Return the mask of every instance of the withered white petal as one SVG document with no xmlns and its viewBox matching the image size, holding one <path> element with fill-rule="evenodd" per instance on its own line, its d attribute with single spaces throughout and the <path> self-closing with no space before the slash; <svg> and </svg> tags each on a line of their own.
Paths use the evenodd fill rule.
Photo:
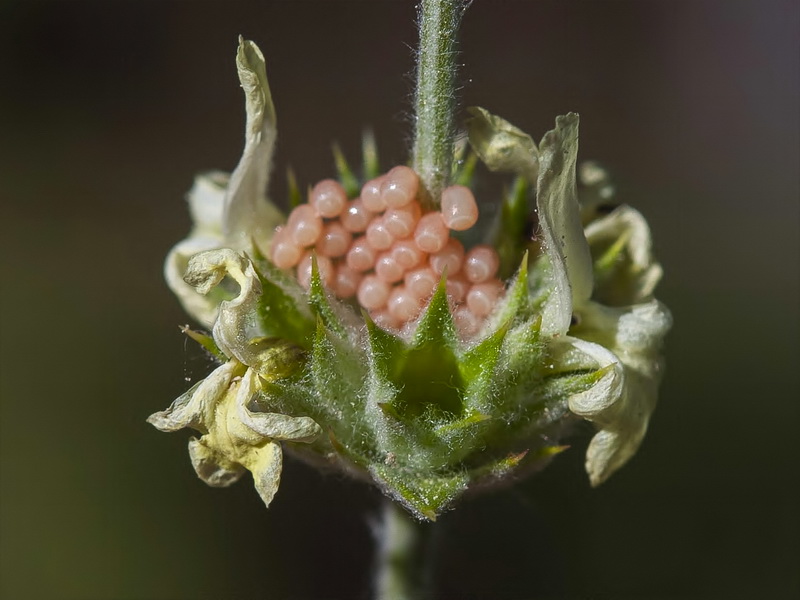
<svg viewBox="0 0 800 600">
<path fill-rule="evenodd" d="M 570 410 L 594 422 L 600 429 L 588 447 L 586 468 L 593 486 L 601 483 L 635 454 L 645 434 L 650 417 L 656 405 L 658 387 L 663 371 L 661 352 L 662 340 L 673 323 L 669 311 L 659 301 L 653 300 L 647 303 L 621 308 L 608 307 L 592 302 L 585 304 L 579 311 L 579 324 L 574 327 L 572 333 L 596 347 L 608 348 L 624 371 L 624 384 L 618 401 L 606 407 L 589 407 L 597 410 L 588 411 L 586 406 L 574 405 L 570 399 Z"/>
<path fill-rule="evenodd" d="M 226 244 L 236 249 L 248 249 L 254 239 L 264 252 L 274 229 L 283 219 L 279 210 L 265 198 L 276 134 L 276 116 L 268 83 L 263 55 L 255 43 L 240 38 L 236 61 L 240 83 L 245 93 L 247 119 L 244 151 L 239 163 L 231 175 L 224 203 L 223 228 Z"/>
<path fill-rule="evenodd" d="M 176 431 L 185 427 L 191 427 L 203 433 L 208 432 L 208 423 L 213 414 L 215 406 L 227 391 L 234 376 L 234 372 L 240 366 L 232 361 L 219 366 L 207 377 L 199 382 L 178 398 L 164 411 L 157 412 L 148 417 L 147 421 L 161 431 L 169 432 Z"/>
<path fill-rule="evenodd" d="M 269 506 L 279 487 L 282 468 L 282 450 L 280 444 L 273 442 L 269 442 L 251 452 L 249 463 L 245 465 L 252 473 L 256 489 L 265 505 Z"/>
<path fill-rule="evenodd" d="M 469 142 L 474 151 L 490 170 L 495 171 L 517 173 L 527 178 L 532 183 L 536 181 L 538 170 L 538 158 L 539 154 L 535 143 L 531 137 L 507 121 L 479 107 L 471 107 L 467 109 L 471 116 L 467 123 Z"/>
<path fill-rule="evenodd" d="M 653 258 L 650 228 L 641 213 L 627 205 L 622 205 L 607 215 L 588 224 L 585 230 L 585 234 L 590 247 L 602 247 L 622 243 L 630 263 L 622 281 L 617 277 L 614 282 L 613 289 L 605 290 L 600 283 L 597 292 L 604 297 L 604 301 L 616 305 L 636 304 L 650 299 L 654 290 L 662 275 L 662 268 Z"/>
<path fill-rule="evenodd" d="M 557 339 L 552 343 L 554 362 L 561 370 L 598 369 L 607 369 L 606 373 L 589 389 L 569 397 L 569 410 L 577 415 L 595 421 L 615 406 L 623 393 L 625 378 L 623 367 L 616 356 L 603 346 L 581 339 L 565 336 Z"/>
<path fill-rule="evenodd" d="M 591 297 L 593 281 L 591 257 L 581 224 L 576 188 L 576 165 L 578 146 L 578 114 L 571 113 L 556 119 L 556 127 L 545 135 L 539 147 L 539 173 L 537 183 L 537 203 L 540 225 L 546 252 L 550 262 L 553 289 L 543 309 L 542 333 L 552 335 L 562 335 L 569 329 L 573 305 L 580 305 Z"/>
<path fill-rule="evenodd" d="M 188 201 L 194 224 L 189 236 L 174 246 L 167 255 L 164 266 L 164 275 L 168 285 L 175 294 L 188 314 L 207 327 L 211 327 L 216 317 L 219 301 L 203 296 L 184 280 L 189 260 L 194 254 L 223 246 L 222 221 L 227 174 L 219 172 L 197 175 L 188 196 Z"/>
<path fill-rule="evenodd" d="M 191 438 L 188 445 L 191 463 L 199 478 L 208 485 L 214 487 L 227 487 L 238 481 L 247 469 L 227 459 L 204 444 L 202 440 Z"/>
<path fill-rule="evenodd" d="M 239 385 L 236 402 L 236 415 L 243 424 L 262 436 L 281 441 L 306 442 L 313 442 L 321 432 L 320 426 L 310 417 L 294 417 L 278 413 L 266 412 L 253 412 L 248 407 L 250 401 L 258 391 L 258 383 L 259 375 L 252 369 L 248 369 Z"/>
</svg>

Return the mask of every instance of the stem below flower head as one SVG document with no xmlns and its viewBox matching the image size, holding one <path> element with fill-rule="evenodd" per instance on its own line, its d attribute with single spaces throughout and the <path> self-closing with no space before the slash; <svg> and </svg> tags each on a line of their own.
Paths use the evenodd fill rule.
<svg viewBox="0 0 800 600">
<path fill-rule="evenodd" d="M 420 600 L 427 597 L 426 589 L 430 587 L 430 563 L 426 546 L 433 524 L 418 523 L 402 508 L 388 498 L 384 500 L 383 520 L 378 531 L 378 552 L 375 576 L 375 600 Z"/>
<path fill-rule="evenodd" d="M 438 205 L 442 189 L 449 183 L 454 153 L 454 136 L 453 115 L 455 108 L 456 39 L 461 17 L 470 0 L 421 0 L 419 22 L 420 35 L 415 102 L 415 129 L 413 153 L 413 168 L 419 174 L 428 194 L 430 203 Z"/>
</svg>

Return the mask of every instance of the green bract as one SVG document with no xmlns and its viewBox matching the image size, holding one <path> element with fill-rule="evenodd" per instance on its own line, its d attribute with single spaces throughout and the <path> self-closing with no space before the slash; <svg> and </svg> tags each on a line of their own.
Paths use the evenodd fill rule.
<svg viewBox="0 0 800 600">
<path fill-rule="evenodd" d="M 281 468 L 281 445 L 313 463 L 337 467 L 371 481 L 419 517 L 432 520 L 463 493 L 518 477 L 540 468 L 563 448 L 558 440 L 579 417 L 593 422 L 599 430 L 588 447 L 586 467 L 593 485 L 603 481 L 636 453 L 654 406 L 661 369 L 660 345 L 671 323 L 668 311 L 651 296 L 661 271 L 651 255 L 649 229 L 640 214 L 624 205 L 603 216 L 596 208 L 611 190 L 604 172 L 592 164 L 581 169 L 585 206 L 579 206 L 576 179 L 578 115 L 562 116 L 537 146 L 528 135 L 482 109 L 473 109 L 468 134 L 473 151 L 489 169 L 517 176 L 493 231 L 503 268 L 511 276 L 505 295 L 478 335 L 465 341 L 457 337 L 442 281 L 416 325 L 400 334 L 387 333 L 351 305 L 333 298 L 323 287 L 315 265 L 309 292 L 263 257 L 271 232 L 282 216 L 264 197 L 276 123 L 261 54 L 252 42 L 241 41 L 236 59 L 247 100 L 247 132 L 244 156 L 229 180 L 221 173 L 199 178 L 189 196 L 196 229 L 168 255 L 166 272 L 169 283 L 193 318 L 213 326 L 213 340 L 202 339 L 223 361 L 216 371 L 149 421 L 166 432 L 189 426 L 204 434 L 190 442 L 190 456 L 199 476 L 212 485 L 229 485 L 246 469 L 252 472 L 260 495 L 268 505 L 277 487 Z M 524 237 L 528 195 L 535 195 L 541 243 Z M 337 152 L 340 177 L 348 189 L 358 190 L 358 182 Z M 368 144 L 366 176 L 374 176 L 374 149 Z"/>
</svg>

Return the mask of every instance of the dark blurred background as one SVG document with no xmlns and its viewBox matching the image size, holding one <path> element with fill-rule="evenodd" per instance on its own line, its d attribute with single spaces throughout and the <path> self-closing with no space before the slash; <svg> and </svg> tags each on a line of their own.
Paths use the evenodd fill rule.
<svg viewBox="0 0 800 600">
<path fill-rule="evenodd" d="M 93 2 L 0 1 L 0 193 L 2 392 L 0 525 L 0 597 L 11 599 L 368 599 L 372 544 L 370 529 L 381 501 L 377 491 L 289 460 L 274 506 L 266 511 L 248 480 L 226 490 L 209 489 L 195 477 L 186 452 L 187 432 L 165 435 L 143 422 L 211 368 L 177 330 L 187 319 L 161 279 L 162 257 L 191 227 L 183 197 L 197 171 L 234 168 L 242 149 L 244 109 L 233 60 L 239 33 L 261 44 L 280 121 L 276 174 L 292 164 L 304 185 L 332 174 L 330 143 L 335 139 L 356 158 L 362 126 L 374 126 L 386 165 L 405 160 L 408 140 L 415 10 L 413 1 Z M 581 113 L 581 157 L 599 159 L 614 172 L 620 197 L 648 217 L 666 274 L 657 294 L 674 311 L 675 325 L 667 345 L 668 372 L 649 434 L 636 459 L 599 489 L 590 490 L 582 465 L 589 427 L 546 472 L 506 492 L 466 502 L 440 520 L 439 599 L 795 598 L 800 597 L 798 507 L 798 168 L 798 37 L 800 13 L 795 1 L 681 1 L 475 0 L 463 23 L 463 100 L 500 114 L 537 138 L 566 110 Z M 284 198 L 283 176 L 272 187 L 275 198 Z"/>
</svg>

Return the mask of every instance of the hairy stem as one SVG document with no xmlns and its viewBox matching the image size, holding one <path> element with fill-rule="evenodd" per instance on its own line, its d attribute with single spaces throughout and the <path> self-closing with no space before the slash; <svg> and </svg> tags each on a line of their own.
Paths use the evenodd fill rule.
<svg viewBox="0 0 800 600">
<path fill-rule="evenodd" d="M 415 102 L 415 129 L 413 153 L 413 168 L 420 176 L 432 203 L 438 205 L 442 189 L 449 183 L 454 153 L 454 135 L 453 114 L 455 109 L 456 39 L 461 17 L 468 4 L 469 0 L 421 0 L 419 18 L 420 40 L 419 45 Z"/>
<path fill-rule="evenodd" d="M 427 541 L 433 524 L 417 523 L 403 508 L 386 498 L 383 509 L 383 517 L 378 540 L 378 560 L 375 582 L 375 600 L 420 600 L 428 597 L 426 588 L 430 586 L 430 571 L 427 556 Z"/>
</svg>

